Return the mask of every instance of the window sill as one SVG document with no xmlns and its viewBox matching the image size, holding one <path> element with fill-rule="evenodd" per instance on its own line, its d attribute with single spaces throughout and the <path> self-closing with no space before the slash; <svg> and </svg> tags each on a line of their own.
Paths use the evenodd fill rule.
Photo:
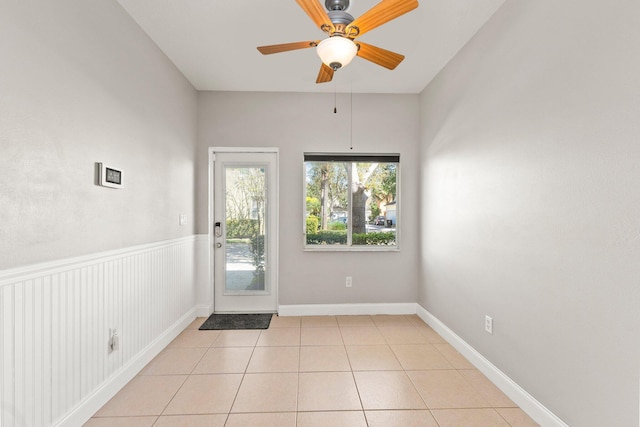
<svg viewBox="0 0 640 427">
<path fill-rule="evenodd" d="M 397 246 L 390 247 L 388 246 L 377 246 L 373 245 L 369 246 L 351 246 L 329 245 L 317 245 L 317 247 L 306 246 L 302 247 L 304 252 L 399 252 L 400 248 Z"/>
</svg>

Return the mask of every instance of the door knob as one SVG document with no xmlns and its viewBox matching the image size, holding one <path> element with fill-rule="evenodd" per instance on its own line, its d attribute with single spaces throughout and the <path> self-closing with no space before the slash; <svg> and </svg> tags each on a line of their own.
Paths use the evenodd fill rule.
<svg viewBox="0 0 640 427">
<path fill-rule="evenodd" d="M 219 242 L 217 243 L 216 244 L 216 248 L 221 248 L 222 244 Z"/>
</svg>

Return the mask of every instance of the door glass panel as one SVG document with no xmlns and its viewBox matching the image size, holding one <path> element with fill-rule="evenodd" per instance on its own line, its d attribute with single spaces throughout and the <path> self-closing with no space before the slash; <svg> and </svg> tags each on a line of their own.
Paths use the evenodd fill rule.
<svg viewBox="0 0 640 427">
<path fill-rule="evenodd" d="M 226 257 L 226 272 L 225 283 L 226 293 L 237 293 L 263 291 L 267 290 L 265 278 L 265 234 L 266 228 L 265 207 L 266 193 L 265 166 L 225 166 L 225 191 Z"/>
</svg>

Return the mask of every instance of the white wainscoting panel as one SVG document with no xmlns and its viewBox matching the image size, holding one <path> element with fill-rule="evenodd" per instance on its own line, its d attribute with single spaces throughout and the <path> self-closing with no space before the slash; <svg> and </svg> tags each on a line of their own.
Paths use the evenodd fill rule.
<svg viewBox="0 0 640 427">
<path fill-rule="evenodd" d="M 211 264 L 211 242 L 208 234 L 200 234 L 196 236 L 196 250 L 195 254 L 196 258 L 197 303 L 197 316 L 202 317 L 208 317 L 213 311 L 213 284 Z"/>
<path fill-rule="evenodd" d="M 127 383 L 120 373 L 139 359 L 148 359 L 160 350 L 159 338 L 168 341 L 194 318 L 197 293 L 195 278 L 195 237 L 183 238 L 17 269 L 0 271 L 0 425 L 4 427 L 65 425 L 79 425 L 115 392 L 108 384 L 117 378 Z M 117 329 L 120 341 L 119 350 L 109 353 L 109 329 Z"/>
</svg>

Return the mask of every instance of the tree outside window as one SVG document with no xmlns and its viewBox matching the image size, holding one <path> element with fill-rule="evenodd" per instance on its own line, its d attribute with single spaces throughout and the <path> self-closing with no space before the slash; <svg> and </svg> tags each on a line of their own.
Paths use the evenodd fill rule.
<svg viewBox="0 0 640 427">
<path fill-rule="evenodd" d="M 355 247 L 359 246 L 389 248 L 397 248 L 398 206 L 398 181 L 399 155 L 351 155 L 329 154 L 305 154 L 306 202 L 305 216 L 306 226 L 305 244 L 307 248 Z"/>
</svg>

